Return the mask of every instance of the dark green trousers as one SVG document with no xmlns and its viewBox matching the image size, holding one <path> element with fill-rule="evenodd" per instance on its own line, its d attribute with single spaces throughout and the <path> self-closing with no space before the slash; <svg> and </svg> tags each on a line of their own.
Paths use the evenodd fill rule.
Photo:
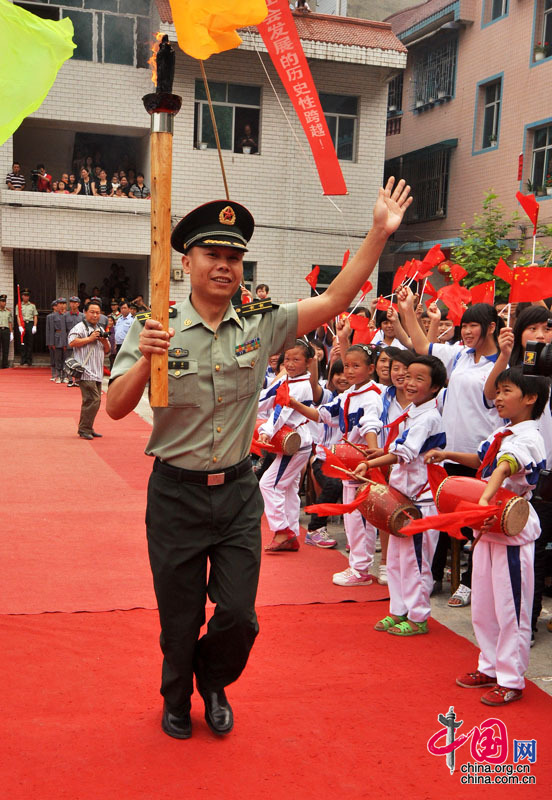
<svg viewBox="0 0 552 800">
<path fill-rule="evenodd" d="M 149 479 L 146 519 L 149 554 L 161 625 L 160 641 L 163 657 L 161 692 L 170 711 L 179 715 L 189 710 L 194 671 L 201 686 L 215 691 L 237 680 L 244 668 L 258 631 L 257 619 L 254 607 L 259 575 L 261 548 L 260 525 L 263 503 L 256 478 L 252 471 L 229 483 L 211 487 L 178 481 L 154 470 Z M 207 597 L 216 605 L 204 635 L 199 639 L 200 630 L 205 621 L 205 605 Z"/>
</svg>

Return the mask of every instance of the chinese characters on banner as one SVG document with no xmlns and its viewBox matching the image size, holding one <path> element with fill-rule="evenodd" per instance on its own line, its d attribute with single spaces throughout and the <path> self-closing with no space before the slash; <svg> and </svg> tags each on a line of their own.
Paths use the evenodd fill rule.
<svg viewBox="0 0 552 800">
<path fill-rule="evenodd" d="M 281 80 L 292 102 L 309 142 L 325 195 L 347 195 L 347 189 L 308 64 L 301 45 L 287 0 L 266 0 L 269 16 L 257 26 Z"/>
</svg>

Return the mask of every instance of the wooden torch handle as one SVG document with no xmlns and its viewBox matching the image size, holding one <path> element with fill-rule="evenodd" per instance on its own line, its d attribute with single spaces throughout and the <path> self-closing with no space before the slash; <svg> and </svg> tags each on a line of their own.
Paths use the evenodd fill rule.
<svg viewBox="0 0 552 800">
<path fill-rule="evenodd" d="M 152 319 L 161 322 L 164 330 L 168 330 L 171 252 L 170 238 L 171 234 L 171 184 L 172 162 L 172 134 L 168 132 L 156 132 L 151 134 L 151 234 L 150 293 Z M 168 351 L 161 355 L 152 355 L 151 363 L 150 403 L 152 407 L 168 407 Z"/>
</svg>

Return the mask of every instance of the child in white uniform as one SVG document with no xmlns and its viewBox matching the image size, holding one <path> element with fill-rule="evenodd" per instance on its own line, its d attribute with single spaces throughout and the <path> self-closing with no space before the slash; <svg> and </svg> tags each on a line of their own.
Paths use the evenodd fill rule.
<svg viewBox="0 0 552 800">
<path fill-rule="evenodd" d="M 310 418 L 322 422 L 331 427 L 340 429 L 342 436 L 352 443 L 366 445 L 373 450 L 377 445 L 377 437 L 381 428 L 380 418 L 382 411 L 381 391 L 372 379 L 374 372 L 374 350 L 366 344 L 350 346 L 345 355 L 344 366 L 347 379 L 351 385 L 349 389 L 335 398 L 332 402 L 322 406 L 317 410 L 301 407 L 300 411 Z M 373 583 L 369 571 L 374 559 L 376 529 L 364 520 L 360 512 L 356 511 L 344 515 L 345 531 L 350 549 L 349 556 L 349 567 L 345 570 L 334 574 L 332 579 L 335 584 L 343 586 L 358 586 Z M 346 504 L 352 501 L 360 484 L 352 480 L 345 480 L 343 486 L 343 502 Z M 299 404 L 294 403 L 293 407 L 299 409 Z"/>
<path fill-rule="evenodd" d="M 268 419 L 259 428 L 259 443 L 268 442 L 283 425 L 296 429 L 302 438 L 300 448 L 292 457 L 279 453 L 262 477 L 259 484 L 265 505 L 265 514 L 273 536 L 271 543 L 264 548 L 268 552 L 295 551 L 299 549 L 299 527 L 300 504 L 299 492 L 301 473 L 309 458 L 311 451 L 312 439 L 310 430 L 303 416 L 288 406 L 274 405 L 274 395 L 282 380 L 265 393 L 264 404 L 272 401 L 273 409 Z M 309 364 L 314 355 L 312 348 L 305 341 L 298 339 L 294 347 L 285 352 L 284 365 L 287 375 L 285 380 L 288 384 L 290 395 L 305 404 L 312 404 L 312 390 L 310 381 Z"/>
<path fill-rule="evenodd" d="M 539 519 L 531 504 L 529 518 L 522 532 L 515 536 L 489 532 L 491 520 L 483 526 L 481 539 L 474 548 L 472 614 L 473 627 L 481 651 L 476 671 L 457 677 L 456 684 L 466 688 L 493 687 L 480 698 L 484 704 L 501 706 L 521 698 L 530 653 L 534 544 L 540 533 Z M 480 477 L 488 482 L 479 502 L 483 506 L 492 504 L 495 493 L 502 486 L 529 500 L 541 469 L 546 466 L 544 441 L 538 431 L 538 421 L 548 400 L 549 384 L 546 378 L 524 375 L 519 367 L 504 371 L 497 377 L 495 406 L 501 418 L 510 422 L 496 431 L 481 444 L 477 454 L 452 452 L 428 453 L 427 460 L 438 461 L 446 458 L 471 466 L 480 465 Z"/>
<path fill-rule="evenodd" d="M 428 482 L 424 453 L 435 448 L 444 447 L 445 441 L 441 417 L 436 405 L 436 397 L 446 381 L 446 370 L 441 361 L 434 356 L 418 356 L 409 364 L 405 381 L 405 392 L 410 403 L 403 433 L 388 445 L 388 453 L 358 465 L 358 474 L 365 474 L 367 468 L 392 465 L 389 485 L 414 499 L 423 516 L 432 516 L 436 512 Z M 428 633 L 427 620 L 431 613 L 430 596 L 432 585 L 431 563 L 439 532 L 431 530 L 402 538 L 390 536 L 387 558 L 387 573 L 390 596 L 390 614 L 375 624 L 375 630 L 401 636 L 408 636 Z"/>
</svg>

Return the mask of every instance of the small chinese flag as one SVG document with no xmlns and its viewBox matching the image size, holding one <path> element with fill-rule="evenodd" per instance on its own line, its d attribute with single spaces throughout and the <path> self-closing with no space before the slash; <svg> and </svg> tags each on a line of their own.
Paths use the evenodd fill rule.
<svg viewBox="0 0 552 800">
<path fill-rule="evenodd" d="M 305 279 L 312 289 L 316 291 L 318 276 L 319 276 L 320 268 L 317 264 L 312 270 L 305 278 Z"/>
<path fill-rule="evenodd" d="M 378 310 L 387 311 L 391 306 L 391 300 L 383 297 L 384 296 L 380 296 L 377 301 L 376 308 Z"/>
<path fill-rule="evenodd" d="M 516 197 L 531 221 L 534 227 L 533 232 L 533 236 L 536 236 L 539 211 L 539 205 L 535 198 L 534 194 L 525 195 L 518 191 Z"/>
<path fill-rule="evenodd" d="M 363 285 L 360 290 L 363 298 L 365 295 L 373 289 L 373 287 L 370 281 L 368 279 Z"/>
<path fill-rule="evenodd" d="M 419 271 L 422 266 L 422 262 L 417 259 L 413 259 L 410 263 L 407 268 L 406 277 L 410 279 L 411 278 L 414 280 L 419 280 Z"/>
<path fill-rule="evenodd" d="M 406 262 L 405 264 L 398 268 L 393 280 L 392 289 L 393 291 L 402 284 L 404 280 L 408 277 L 407 273 L 410 266 L 410 262 Z"/>
<path fill-rule="evenodd" d="M 432 284 L 428 281 L 426 281 L 424 289 L 424 295 L 428 294 L 430 298 L 429 303 L 433 302 L 437 299 L 438 295 L 437 291 Z"/>
<path fill-rule="evenodd" d="M 509 303 L 516 302 L 535 302 L 552 295 L 552 268 L 546 268 L 534 266 L 528 267 L 515 267 L 513 270 L 513 277 L 509 299 Z"/>
<path fill-rule="evenodd" d="M 372 340 L 376 332 L 376 331 L 370 328 L 370 320 L 362 315 L 351 314 L 349 317 L 349 321 L 351 328 L 354 332 L 353 335 L 353 344 L 369 344 Z"/>
<path fill-rule="evenodd" d="M 436 266 L 445 260 L 445 256 L 441 249 L 441 244 L 436 244 L 428 251 L 422 262 L 424 266 L 432 268 Z"/>
<path fill-rule="evenodd" d="M 511 284 L 513 275 L 512 270 L 501 257 L 498 262 L 496 266 L 493 274 L 498 277 L 505 281 L 506 283 Z"/>
<path fill-rule="evenodd" d="M 468 273 L 469 272 L 458 264 L 452 264 L 450 267 L 450 274 L 452 279 L 454 283 L 458 283 L 465 278 Z"/>
<path fill-rule="evenodd" d="M 486 303 L 492 305 L 494 304 L 495 290 L 495 281 L 491 280 L 472 287 L 470 288 L 470 292 L 473 304 L 480 303 Z"/>
<path fill-rule="evenodd" d="M 341 269 L 342 270 L 344 269 L 348 262 L 350 254 L 350 250 L 348 249 L 347 249 L 344 254 Z"/>
</svg>

